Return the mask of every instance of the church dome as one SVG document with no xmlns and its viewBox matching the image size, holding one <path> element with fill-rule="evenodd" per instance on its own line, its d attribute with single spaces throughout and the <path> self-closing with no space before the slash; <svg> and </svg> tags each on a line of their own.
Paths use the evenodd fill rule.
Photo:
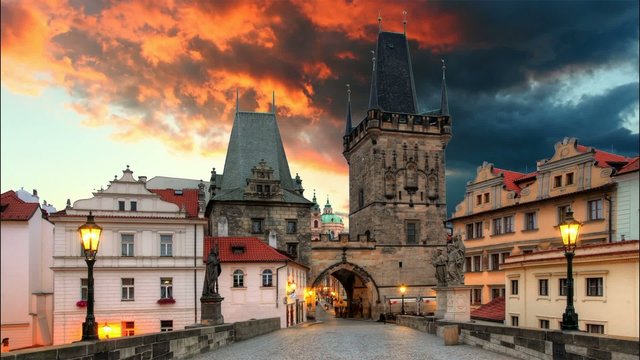
<svg viewBox="0 0 640 360">
<path fill-rule="evenodd" d="M 326 214 L 326 213 L 321 215 L 321 220 L 323 224 L 332 223 L 343 224 L 343 221 L 341 217 L 337 215 L 333 214 Z"/>
</svg>

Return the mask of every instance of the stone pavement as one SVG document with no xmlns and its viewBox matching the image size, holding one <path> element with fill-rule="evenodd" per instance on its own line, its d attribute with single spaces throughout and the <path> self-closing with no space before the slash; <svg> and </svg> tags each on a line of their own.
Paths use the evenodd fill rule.
<svg viewBox="0 0 640 360">
<path fill-rule="evenodd" d="M 442 338 L 405 327 L 368 321 L 333 318 L 332 313 L 326 313 L 318 307 L 318 322 L 301 324 L 295 327 L 284 329 L 244 341 L 239 342 L 212 352 L 195 356 L 191 360 L 220 359 L 266 359 L 317 360 L 350 359 L 367 360 L 371 359 L 452 360 L 501 360 L 514 358 L 467 345 L 445 346 Z"/>
</svg>

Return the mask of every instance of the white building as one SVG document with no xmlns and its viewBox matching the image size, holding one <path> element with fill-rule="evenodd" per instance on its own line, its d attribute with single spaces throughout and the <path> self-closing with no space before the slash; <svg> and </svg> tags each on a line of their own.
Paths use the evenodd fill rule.
<svg viewBox="0 0 640 360">
<path fill-rule="evenodd" d="M 208 254 L 212 246 L 218 246 L 221 263 L 221 273 L 218 279 L 219 283 L 219 294 L 224 298 L 221 309 L 225 323 L 277 317 L 281 318 L 281 327 L 289 327 L 305 321 L 307 308 L 316 299 L 309 294 L 306 283 L 308 268 L 294 261 L 290 258 L 257 238 L 245 237 L 205 237 L 204 244 L 204 254 Z"/>
<path fill-rule="evenodd" d="M 202 256 L 202 243 L 206 221 L 203 217 L 204 193 L 196 189 L 172 190 L 149 190 L 146 186 L 146 177 L 140 176 L 137 181 L 127 166 L 121 178 L 112 180 L 107 189 L 94 192 L 92 198 L 75 201 L 73 205 L 49 217 L 55 225 L 53 256 L 54 286 L 54 345 L 80 340 L 86 312 L 85 308 L 87 267 L 82 254 L 77 228 L 86 222 L 89 211 L 93 214 L 96 222 L 103 230 L 94 270 L 95 294 L 95 316 L 101 338 L 122 336 L 179 329 L 200 321 L 200 300 L 204 271 Z M 111 332 L 105 334 L 108 324 Z"/>
<path fill-rule="evenodd" d="M 616 240 L 631 240 L 640 238 L 640 226 L 639 219 L 640 203 L 639 158 L 637 157 L 632 161 L 617 172 L 613 180 L 618 184 L 616 204 L 617 223 Z"/>
<path fill-rule="evenodd" d="M 9 339 L 10 350 L 39 345 L 52 345 L 53 321 L 53 274 L 50 268 L 52 262 L 53 224 L 48 221 L 45 213 L 37 202 L 23 201 L 14 190 L 1 194 L 0 218 L 1 222 L 1 294 L 1 324 L 0 337 Z"/>
</svg>

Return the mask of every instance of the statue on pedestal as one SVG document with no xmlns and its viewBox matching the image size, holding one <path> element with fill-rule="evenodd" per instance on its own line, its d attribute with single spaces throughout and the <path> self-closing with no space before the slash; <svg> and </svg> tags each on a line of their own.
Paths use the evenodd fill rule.
<svg viewBox="0 0 640 360">
<path fill-rule="evenodd" d="M 221 267 L 220 260 L 217 247 L 214 248 L 212 247 L 206 261 L 206 270 L 204 280 L 204 284 L 202 293 L 202 297 L 207 298 L 215 297 L 219 297 L 218 288 L 218 278 L 221 271 Z"/>
<path fill-rule="evenodd" d="M 453 241 L 447 245 L 447 251 L 448 255 L 447 264 L 447 283 L 450 285 L 460 285 L 464 284 L 464 264 L 465 260 L 464 251 L 464 246 L 459 234 L 453 237 Z"/>
<path fill-rule="evenodd" d="M 432 263 L 437 271 L 435 273 L 436 277 L 438 286 L 447 286 L 447 257 L 443 253 L 442 249 L 438 249 L 432 256 Z"/>
</svg>

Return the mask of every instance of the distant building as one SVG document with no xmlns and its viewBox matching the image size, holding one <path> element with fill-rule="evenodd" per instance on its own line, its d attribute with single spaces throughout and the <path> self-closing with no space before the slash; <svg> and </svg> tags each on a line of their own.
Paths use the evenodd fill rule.
<svg viewBox="0 0 640 360">
<path fill-rule="evenodd" d="M 312 198 L 313 205 L 311 211 L 311 229 L 312 241 L 320 241 L 321 234 L 325 234 L 329 240 L 337 240 L 339 236 L 344 230 L 344 225 L 342 217 L 333 213 L 333 209 L 328 198 L 323 210 L 321 211 L 314 192 L 313 200 Z"/>
<path fill-rule="evenodd" d="M 620 240 L 618 222 L 633 236 L 632 224 L 636 224 L 635 233 L 637 237 L 638 212 L 637 187 L 637 169 L 623 176 L 622 169 L 627 165 L 633 163 L 634 159 L 578 144 L 575 138 L 567 138 L 555 145 L 555 152 L 551 158 L 538 161 L 536 171 L 528 174 L 498 168 L 487 162 L 478 167 L 476 177 L 467 183 L 465 198 L 457 207 L 451 219 L 454 233 L 462 236 L 466 250 L 465 284 L 472 287 L 471 302 L 476 307 L 498 297 L 505 296 L 505 275 L 501 267 L 508 257 L 561 247 L 561 239 L 557 225 L 563 221 L 567 208 L 572 207 L 575 218 L 583 223 L 580 238 L 582 245 L 609 242 Z M 626 196 L 619 193 L 621 188 L 626 188 Z M 616 209 L 627 208 L 626 212 Z"/>
<path fill-rule="evenodd" d="M 574 306 L 579 318 L 579 330 L 587 332 L 638 338 L 640 321 L 639 282 L 639 242 L 636 240 L 577 246 L 573 262 L 574 296 Z M 508 288 L 506 296 L 506 325 L 553 329 L 560 329 L 562 318 L 566 305 L 567 262 L 562 249 L 554 249 L 537 252 L 510 256 L 501 267 L 504 272 Z"/>
<path fill-rule="evenodd" d="M 53 293 L 52 250 L 54 225 L 48 221 L 46 213 L 38 204 L 39 200 L 30 198 L 25 201 L 15 191 L 8 191 L 1 195 L 0 211 L 1 267 L 2 278 L 0 282 L 1 294 L 1 316 L 0 339 L 8 338 L 10 350 L 34 346 L 49 345 L 53 344 Z"/>
<path fill-rule="evenodd" d="M 87 267 L 82 254 L 77 228 L 86 222 L 88 213 L 92 212 L 96 222 L 103 230 L 94 270 L 95 288 L 95 317 L 98 324 L 100 338 L 127 336 L 138 334 L 182 329 L 187 325 L 200 322 L 200 301 L 205 267 L 202 261 L 204 228 L 207 222 L 204 216 L 204 185 L 198 189 L 147 189 L 145 176 L 141 176 L 136 180 L 128 166 L 121 178 L 112 180 L 107 189 L 95 192 L 91 198 L 78 201 L 50 217 L 55 226 L 53 261 L 55 301 L 54 321 L 55 325 L 54 344 L 69 343 L 80 339 L 86 312 L 87 280 Z M 105 325 L 112 330 L 105 334 Z"/>
<path fill-rule="evenodd" d="M 209 185 L 209 198 L 206 211 L 206 215 L 209 220 L 209 235 L 221 237 L 257 237 L 274 248 L 284 251 L 305 266 L 309 266 L 311 245 L 310 214 L 312 203 L 303 197 L 302 181 L 299 176 L 292 178 L 277 124 L 275 112 L 263 113 L 236 111 L 225 162 L 223 174 L 218 174 L 213 169 Z"/>
<path fill-rule="evenodd" d="M 616 225 L 615 240 L 627 240 L 640 239 L 640 226 L 638 212 L 640 208 L 640 203 L 639 158 L 637 157 L 615 172 L 613 179 L 617 184 L 617 188 L 616 197 L 614 201 L 615 207 Z"/>
<path fill-rule="evenodd" d="M 292 260 L 286 255 L 264 243 L 262 239 L 247 237 L 205 237 L 203 257 L 207 255 L 212 247 L 218 247 L 222 270 L 218 279 L 219 283 L 219 293 L 224 299 L 221 304 L 225 323 L 276 317 L 281 318 L 281 327 L 289 327 L 305 321 L 307 305 L 316 300 L 305 292 L 308 268 Z"/>
</svg>

